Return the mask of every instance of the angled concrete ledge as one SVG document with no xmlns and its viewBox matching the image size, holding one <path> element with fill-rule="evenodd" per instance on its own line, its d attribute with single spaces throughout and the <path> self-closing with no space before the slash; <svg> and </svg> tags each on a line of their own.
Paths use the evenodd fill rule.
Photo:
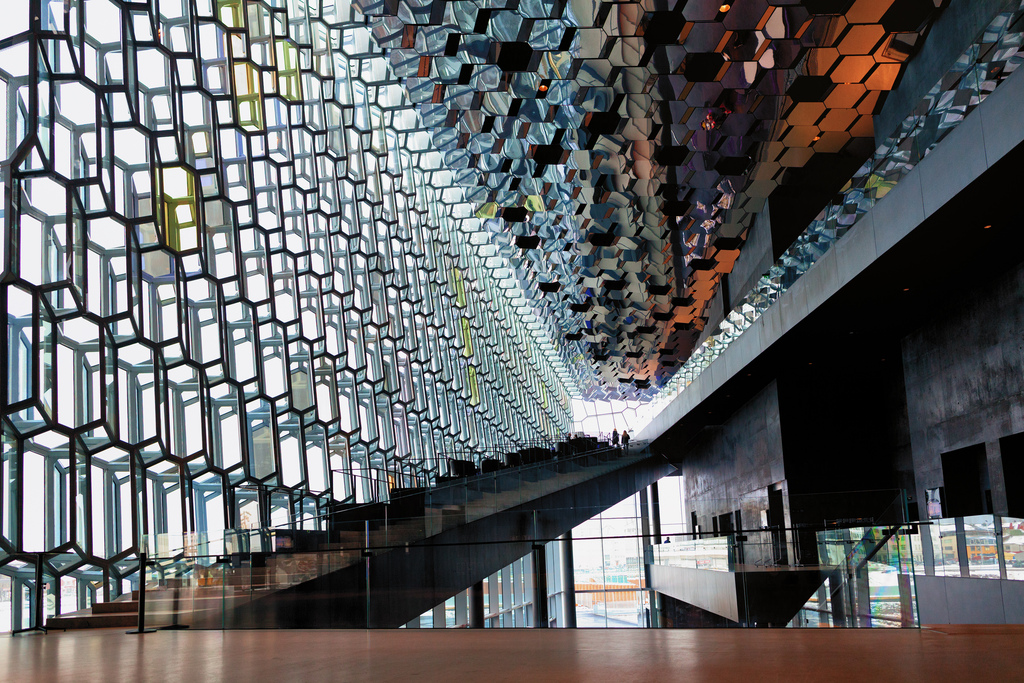
<svg viewBox="0 0 1024 683">
<path fill-rule="evenodd" d="M 1021 123 L 1021 113 L 1024 109 L 1024 67 L 1009 77 L 990 95 L 921 162 L 869 211 L 756 321 L 638 434 L 638 439 L 654 441 L 722 387 L 761 354 L 781 339 L 817 308 L 845 287 L 856 277 L 1024 140 L 1024 127 Z"/>
</svg>

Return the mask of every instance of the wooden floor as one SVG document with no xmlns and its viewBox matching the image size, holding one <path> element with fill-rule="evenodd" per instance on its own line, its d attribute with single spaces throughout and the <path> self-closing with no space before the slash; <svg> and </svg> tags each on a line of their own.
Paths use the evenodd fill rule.
<svg viewBox="0 0 1024 683">
<path fill-rule="evenodd" d="M 140 636 L 113 629 L 0 638 L 0 681 L 71 681 L 207 683 L 213 681 L 278 681 L 289 683 L 312 681 L 443 681 L 447 683 L 507 681 L 611 681 L 615 683 L 658 681 L 765 683 L 769 681 L 871 681 L 963 681 L 983 683 L 1024 680 L 1024 626 L 969 626 L 897 631 L 873 630 L 536 630 L 252 631 L 164 631 Z"/>
</svg>

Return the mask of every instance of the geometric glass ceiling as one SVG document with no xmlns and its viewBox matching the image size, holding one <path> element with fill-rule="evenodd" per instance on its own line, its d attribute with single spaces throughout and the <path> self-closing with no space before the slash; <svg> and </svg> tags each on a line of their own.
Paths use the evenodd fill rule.
<svg viewBox="0 0 1024 683">
<path fill-rule="evenodd" d="M 730 272 L 756 214 L 774 190 L 815 155 L 850 153 L 858 140 L 873 138 L 872 117 L 937 13 L 937 0 L 848 0 L 780 1 L 582 2 L 529 1 L 381 2 L 363 0 L 359 5 L 442 157 L 443 181 L 452 180 L 483 224 L 475 244 L 503 273 L 503 285 L 519 292 L 524 306 L 548 325 L 581 394 L 586 398 L 650 397 L 689 356 L 707 321 L 709 306 L 723 274 Z"/>
</svg>

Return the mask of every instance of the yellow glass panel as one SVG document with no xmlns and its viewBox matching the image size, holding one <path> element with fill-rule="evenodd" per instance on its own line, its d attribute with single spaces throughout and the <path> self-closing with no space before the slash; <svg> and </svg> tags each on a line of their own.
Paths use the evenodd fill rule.
<svg viewBox="0 0 1024 683">
<path fill-rule="evenodd" d="M 278 39 L 275 43 L 277 62 L 277 73 L 278 91 L 281 96 L 291 101 L 303 101 L 298 52 L 294 44 L 284 39 Z"/>
<path fill-rule="evenodd" d="M 169 167 L 160 170 L 160 191 L 163 204 L 163 220 L 164 236 L 169 247 L 176 251 L 189 251 L 199 247 L 198 213 L 195 177 L 191 171 L 182 167 Z"/>
<path fill-rule="evenodd" d="M 257 71 L 253 65 L 247 62 L 238 61 L 233 64 L 235 96 L 238 123 L 245 129 L 263 130 L 263 117 L 262 98 Z"/>
<path fill-rule="evenodd" d="M 468 378 L 468 383 L 470 390 L 470 406 L 477 406 L 481 401 L 476 369 L 472 366 L 468 366 L 467 372 Z"/>
<path fill-rule="evenodd" d="M 536 195 L 530 195 L 526 197 L 525 208 L 531 212 L 535 212 L 544 210 L 544 206 L 542 198 Z"/>
<path fill-rule="evenodd" d="M 217 14 L 221 21 L 227 26 L 233 28 L 244 28 L 244 23 L 243 0 L 217 0 Z"/>
<path fill-rule="evenodd" d="M 895 185 L 895 181 L 887 180 L 882 176 L 876 173 L 870 175 L 865 185 L 865 189 L 872 189 L 876 190 L 875 195 L 876 199 L 880 199 L 886 195 Z"/>
<path fill-rule="evenodd" d="M 473 346 L 470 321 L 465 316 L 462 320 L 462 332 L 464 348 L 463 354 L 466 358 L 473 356 Z"/>
<path fill-rule="evenodd" d="M 475 215 L 477 218 L 488 219 L 496 218 L 498 214 L 498 207 L 496 203 L 492 202 L 488 202 L 481 206 Z"/>
<path fill-rule="evenodd" d="M 460 307 L 465 307 L 467 303 L 466 292 L 463 277 L 460 268 L 453 268 L 452 273 L 456 298 L 456 304 Z"/>
</svg>

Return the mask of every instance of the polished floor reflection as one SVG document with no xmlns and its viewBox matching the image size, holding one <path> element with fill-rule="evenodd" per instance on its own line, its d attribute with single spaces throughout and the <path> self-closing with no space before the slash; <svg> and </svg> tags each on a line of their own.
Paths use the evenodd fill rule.
<svg viewBox="0 0 1024 683">
<path fill-rule="evenodd" d="M 316 681 L 624 681 L 814 681 L 1007 681 L 1024 679 L 1024 667 L 1018 655 L 1024 650 L 1024 626 L 954 626 L 899 631 L 825 630 L 496 630 L 474 631 L 428 630 L 358 631 L 169 631 L 137 636 L 113 630 L 0 638 L 0 680 L 7 681 Z"/>
</svg>

